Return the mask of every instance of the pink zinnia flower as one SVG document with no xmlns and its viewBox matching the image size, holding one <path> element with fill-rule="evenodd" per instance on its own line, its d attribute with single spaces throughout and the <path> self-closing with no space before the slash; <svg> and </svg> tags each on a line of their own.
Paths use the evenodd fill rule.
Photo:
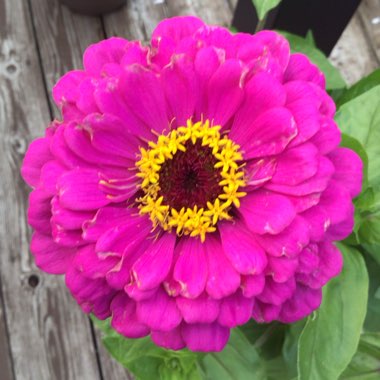
<svg viewBox="0 0 380 380">
<path fill-rule="evenodd" d="M 35 229 L 30 246 L 37 264 L 46 273 L 65 274 L 67 286 L 83 310 L 101 319 L 112 317 L 112 326 L 125 337 L 136 338 L 150 334 L 156 344 L 168 348 L 206 351 L 221 350 L 228 340 L 230 329 L 253 318 L 259 322 L 281 321 L 287 323 L 303 318 L 321 304 L 321 287 L 341 270 L 342 256 L 332 242 L 349 236 L 353 226 L 352 198 L 360 192 L 362 165 L 357 155 L 349 149 L 339 147 L 340 133 L 333 120 L 335 105 L 326 92 L 323 73 L 302 54 L 290 54 L 288 42 L 275 32 L 265 31 L 253 35 L 239 33 L 234 35 L 224 28 L 208 26 L 194 16 L 164 20 L 154 31 L 150 47 L 116 37 L 91 45 L 84 54 L 84 70 L 71 71 L 58 82 L 53 91 L 54 99 L 62 112 L 62 121 L 54 121 L 43 137 L 32 142 L 25 157 L 22 172 L 24 179 L 34 189 L 30 195 L 29 223 Z"/>
</svg>

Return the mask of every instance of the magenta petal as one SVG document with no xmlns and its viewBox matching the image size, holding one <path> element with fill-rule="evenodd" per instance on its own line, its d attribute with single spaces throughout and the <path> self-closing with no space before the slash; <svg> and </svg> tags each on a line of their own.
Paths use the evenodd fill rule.
<svg viewBox="0 0 380 380">
<path fill-rule="evenodd" d="M 272 108 L 262 114 L 250 124 L 246 125 L 244 129 L 232 129 L 229 136 L 232 140 L 241 146 L 244 158 L 249 159 L 271 155 L 279 154 L 284 150 L 289 143 L 297 135 L 297 127 L 292 115 L 286 108 Z"/>
<path fill-rule="evenodd" d="M 329 154 L 329 157 L 333 164 L 335 168 L 335 172 L 333 177 L 336 181 L 340 183 L 347 189 L 348 189 L 352 197 L 356 196 L 360 193 L 361 189 L 362 180 L 363 174 L 363 165 L 362 161 L 359 156 L 355 152 L 350 149 L 346 148 L 338 148 Z"/>
<path fill-rule="evenodd" d="M 57 190 L 57 183 L 59 178 L 64 174 L 67 169 L 62 165 L 55 161 L 50 161 L 44 165 L 41 170 L 40 185 L 45 191 L 52 195 L 52 196 L 56 194 Z"/>
<path fill-rule="evenodd" d="M 322 195 L 319 204 L 320 207 L 323 207 L 329 217 L 331 224 L 336 224 L 341 222 L 347 219 L 352 213 L 352 203 L 350 194 L 348 189 L 341 184 L 335 181 L 330 181 L 329 185 Z"/>
<path fill-rule="evenodd" d="M 245 324 L 251 317 L 254 300 L 253 298 L 247 298 L 243 296 L 239 291 L 234 294 L 222 300 L 220 308 L 220 313 L 218 319 L 218 323 L 223 326 L 226 326 L 231 328 L 240 325 Z"/>
<path fill-rule="evenodd" d="M 128 296 L 136 301 L 141 301 L 147 299 L 148 299 L 154 296 L 157 290 L 157 288 L 144 291 L 139 289 L 136 284 L 131 282 L 132 283 L 129 283 L 124 286 L 124 290 Z"/>
<path fill-rule="evenodd" d="M 266 251 L 270 255 L 278 257 L 281 256 L 294 257 L 309 243 L 309 226 L 306 221 L 301 216 L 296 216 L 293 222 L 281 232 L 275 235 L 270 234 L 258 235 L 256 238 L 258 242 Z"/>
<path fill-rule="evenodd" d="M 74 70 L 67 73 L 62 77 L 59 80 L 56 84 L 53 89 L 53 97 L 56 104 L 60 107 L 64 107 L 65 104 L 70 103 L 75 103 L 79 96 L 79 86 L 81 82 L 85 79 L 87 75 L 84 71 L 78 70 Z"/>
<path fill-rule="evenodd" d="M 66 173 L 60 177 L 57 184 L 60 204 L 64 207 L 74 210 L 92 210 L 106 205 L 110 202 L 105 195 L 99 188 L 99 173 L 94 170 L 79 169 L 79 168 Z"/>
<path fill-rule="evenodd" d="M 119 118 L 108 114 L 92 114 L 85 118 L 84 122 L 86 130 L 90 133 L 92 145 L 99 151 L 109 155 L 109 154 L 124 157 L 131 160 L 135 160 L 138 152 L 138 141 L 133 133 L 133 129 L 129 129 L 127 125 Z"/>
<path fill-rule="evenodd" d="M 271 180 L 272 183 L 275 183 L 291 185 L 295 185 L 308 179 L 316 174 L 319 164 L 319 152 L 311 143 L 306 143 L 293 148 L 289 149 L 282 154 L 277 160 L 276 170 Z"/>
<path fill-rule="evenodd" d="M 77 211 L 69 210 L 61 206 L 56 195 L 51 202 L 51 210 L 52 214 L 51 223 L 55 225 L 59 225 L 62 228 L 68 230 L 75 230 L 82 229 L 83 224 L 93 218 L 95 212 L 91 211 Z"/>
<path fill-rule="evenodd" d="M 160 133 L 169 128 L 169 118 L 167 112 L 167 107 L 162 86 L 156 74 L 151 71 L 146 70 L 144 67 L 137 65 L 130 65 L 125 71 L 120 85 L 123 92 L 124 99 L 129 107 L 133 112 L 137 116 L 147 125 L 152 129 Z"/>
<path fill-rule="evenodd" d="M 167 332 L 159 331 L 151 331 L 151 337 L 152 341 L 157 345 L 163 347 L 167 349 L 175 350 L 179 350 L 185 347 L 186 345 L 182 337 L 181 330 L 181 326 L 179 326 Z"/>
<path fill-rule="evenodd" d="M 184 320 L 188 323 L 210 323 L 216 320 L 218 316 L 219 312 L 219 306 L 220 302 L 212 298 L 205 293 L 204 293 L 195 299 L 190 299 L 180 296 L 176 298 L 177 305 L 182 315 Z"/>
<path fill-rule="evenodd" d="M 253 308 L 252 317 L 259 323 L 269 323 L 277 319 L 278 319 L 280 311 L 281 311 L 281 305 L 276 305 L 268 304 L 255 300 L 255 302 Z"/>
<path fill-rule="evenodd" d="M 27 213 L 28 221 L 31 227 L 37 231 L 47 235 L 51 235 L 51 226 L 50 222 L 51 216 L 51 196 L 43 190 L 39 189 L 36 189 L 30 193 L 29 198 L 29 208 Z"/>
<path fill-rule="evenodd" d="M 105 232 L 97 239 L 96 246 L 96 250 L 99 252 L 118 252 L 123 253 L 128 249 L 135 248 L 140 245 L 141 245 L 142 241 L 146 241 L 151 230 L 151 224 L 149 219 L 145 217 L 138 216 L 128 219 L 122 224 L 116 225 Z"/>
<path fill-rule="evenodd" d="M 124 223 L 124 222 L 132 217 L 133 212 L 138 213 L 138 209 L 131 209 L 124 207 L 105 207 L 99 209 L 94 217 L 90 220 L 83 224 L 83 237 L 85 240 L 92 241 L 96 242 L 104 232 L 111 228 L 119 225 Z"/>
<path fill-rule="evenodd" d="M 206 240 L 205 244 L 206 248 L 206 255 L 208 266 L 208 276 L 206 286 L 207 293 L 212 297 L 216 299 L 220 299 L 233 293 L 237 290 L 240 284 L 240 276 L 236 270 L 235 270 L 223 251 L 220 241 L 210 236 Z"/>
<path fill-rule="evenodd" d="M 265 184 L 265 188 L 281 193 L 290 195 L 299 196 L 303 196 L 315 193 L 324 191 L 326 188 L 335 170 L 333 165 L 329 159 L 322 155 L 319 160 L 318 171 L 314 176 L 307 180 L 296 185 L 282 184 L 278 184 L 269 182 Z"/>
<path fill-rule="evenodd" d="M 265 278 L 264 274 L 259 274 L 261 275 L 253 275 L 243 276 L 242 279 L 241 287 L 242 293 L 244 297 L 250 298 L 257 295 L 261 293 L 264 288 L 265 284 Z"/>
<path fill-rule="evenodd" d="M 87 72 L 93 75 L 100 75 L 102 71 L 103 66 L 108 63 L 120 62 L 122 57 L 126 51 L 130 42 L 124 39 L 117 37 L 113 37 L 89 46 L 84 53 L 83 61 L 85 69 Z"/>
<path fill-rule="evenodd" d="M 341 133 L 336 123 L 330 118 L 326 117 L 322 117 L 320 123 L 320 130 L 309 140 L 317 147 L 321 154 L 326 154 L 330 152 L 336 148 L 339 144 L 341 140 Z"/>
<path fill-rule="evenodd" d="M 226 327 L 221 326 L 215 322 L 211 324 L 184 324 L 182 327 L 182 336 L 185 342 L 187 347 L 192 351 L 199 351 L 203 352 L 220 351 L 224 348 L 229 338 L 230 333 L 230 329 Z"/>
<path fill-rule="evenodd" d="M 132 267 L 132 274 L 139 289 L 143 290 L 147 290 L 155 288 L 161 284 L 168 274 L 171 266 L 176 238 L 174 234 L 165 233 L 159 240 L 153 242 Z"/>
<path fill-rule="evenodd" d="M 241 83 L 243 79 L 244 72 L 240 61 L 236 60 L 227 60 L 224 64 L 220 66 L 210 79 L 207 91 L 207 109 L 205 112 L 205 117 L 210 120 L 216 125 L 224 126 L 233 115 L 242 101 L 244 94 Z"/>
<path fill-rule="evenodd" d="M 264 112 L 272 108 L 276 108 L 284 106 L 286 98 L 286 94 L 281 83 L 271 75 L 265 72 L 254 75 L 247 83 L 244 89 L 245 95 L 245 99 L 241 107 L 237 110 L 231 130 L 230 136 L 237 139 L 240 134 L 245 135 L 247 127 L 253 125 L 255 120 Z"/>
<path fill-rule="evenodd" d="M 99 278 L 104 278 L 106 274 L 120 259 L 119 257 L 114 255 L 110 255 L 103 257 L 95 252 L 95 245 L 87 245 L 78 250 L 73 261 L 73 265 L 86 277 L 94 279 Z"/>
<path fill-rule="evenodd" d="M 321 289 L 311 289 L 307 287 L 300 284 L 297 284 L 296 290 L 292 298 L 285 302 L 283 306 L 280 314 L 278 319 L 284 323 L 292 323 L 307 316 L 313 311 L 319 307 L 322 299 L 322 293 Z"/>
<path fill-rule="evenodd" d="M 181 286 L 181 295 L 188 298 L 196 298 L 202 293 L 206 285 L 208 270 L 204 246 L 199 239 L 189 238 L 182 238 L 182 239 L 176 248 L 176 257 L 178 254 L 178 258 L 175 264 L 173 277 Z"/>
<path fill-rule="evenodd" d="M 257 274 L 262 273 L 267 264 L 267 258 L 263 249 L 258 244 L 252 234 L 245 227 L 243 223 L 227 223 L 220 224 L 219 229 L 224 253 L 231 263 L 235 270 L 242 274 Z"/>
<path fill-rule="evenodd" d="M 286 82 L 296 80 L 302 80 L 315 83 L 316 84 L 323 88 L 325 87 L 325 79 L 323 74 L 316 65 L 312 64 L 308 57 L 305 54 L 295 53 L 290 56 L 289 62 L 286 70 L 284 74 L 284 81 Z"/>
<path fill-rule="evenodd" d="M 40 138 L 33 141 L 29 146 L 24 158 L 21 170 L 22 178 L 32 187 L 37 187 L 39 180 L 42 166 L 53 158 L 49 148 L 50 143 L 50 139 L 46 138 Z"/>
<path fill-rule="evenodd" d="M 352 204 L 350 215 L 343 221 L 339 223 L 330 226 L 325 236 L 326 240 L 330 240 L 337 241 L 342 240 L 346 238 L 352 233 L 354 226 L 355 222 L 354 217 L 354 208 Z"/>
<path fill-rule="evenodd" d="M 180 17 L 175 17 L 166 19 L 160 22 L 154 30 L 152 35 L 152 39 L 159 40 L 164 37 L 169 38 L 176 42 L 178 42 L 187 36 L 191 36 L 200 28 L 205 25 L 199 18 L 191 16 L 184 16 Z"/>
<path fill-rule="evenodd" d="M 289 258 L 284 256 L 280 257 L 276 257 L 268 256 L 268 266 L 266 272 L 267 275 L 271 275 L 274 281 L 280 283 L 288 281 L 292 277 L 293 277 L 298 267 L 298 258 Z"/>
<path fill-rule="evenodd" d="M 257 297 L 260 301 L 266 303 L 276 305 L 280 305 L 292 296 L 296 288 L 296 283 L 294 277 L 290 278 L 288 281 L 280 283 L 275 282 L 271 277 L 272 276 L 267 276 L 265 286 L 263 292 L 259 295 Z"/>
<path fill-rule="evenodd" d="M 259 159 L 250 160 L 245 167 L 246 178 L 246 182 L 247 186 L 245 187 L 245 191 L 249 192 L 261 186 L 270 180 L 273 176 L 276 171 L 276 167 L 277 163 L 276 158 L 263 158 Z"/>
<path fill-rule="evenodd" d="M 36 265 L 45 272 L 53 274 L 61 274 L 65 273 L 71 264 L 75 254 L 76 249 L 63 247 L 54 242 L 51 237 L 35 232 L 32 237 L 30 248 L 35 260 Z"/>
<path fill-rule="evenodd" d="M 180 324 L 182 319 L 181 314 L 176 305 L 174 298 L 168 296 L 165 290 L 159 289 L 155 296 L 149 299 L 141 301 L 137 303 L 137 316 L 139 321 L 153 330 L 164 331 L 170 331 Z"/>
<path fill-rule="evenodd" d="M 127 296 L 123 292 L 119 292 L 113 299 L 110 307 L 112 311 L 112 319 L 111 324 L 114 329 L 119 333 L 129 338 L 140 338 L 145 336 L 149 334 L 149 328 L 145 325 L 139 321 L 136 315 L 136 303 Z"/>
<path fill-rule="evenodd" d="M 199 84 L 194 69 L 194 65 L 183 58 L 174 61 L 163 69 L 162 76 L 162 83 L 166 98 L 169 104 L 170 110 L 171 110 L 170 119 L 175 119 L 176 126 L 185 126 L 188 119 L 189 119 L 193 116 L 199 96 Z M 179 97 L 178 94 L 182 94 Z"/>
<path fill-rule="evenodd" d="M 262 234 L 266 233 L 273 234 L 277 234 L 286 228 L 296 216 L 295 210 L 293 204 L 284 196 L 265 191 L 258 190 L 258 191 L 249 194 L 243 198 L 240 209 L 239 210 L 242 215 L 249 230 L 255 233 Z"/>
</svg>

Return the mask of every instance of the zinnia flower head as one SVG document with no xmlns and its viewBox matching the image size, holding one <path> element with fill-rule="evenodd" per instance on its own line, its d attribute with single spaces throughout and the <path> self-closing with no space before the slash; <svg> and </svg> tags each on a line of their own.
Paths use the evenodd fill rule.
<svg viewBox="0 0 380 380">
<path fill-rule="evenodd" d="M 323 73 L 302 54 L 290 54 L 288 42 L 276 32 L 264 31 L 254 35 L 232 34 L 224 28 L 212 27 L 193 17 L 166 19 L 154 31 L 150 47 L 116 37 L 91 45 L 84 54 L 84 69 L 69 72 L 60 79 L 53 91 L 54 100 L 62 112 L 62 121 L 53 121 L 43 137 L 31 142 L 22 167 L 23 177 L 32 188 L 28 217 L 34 231 L 30 247 L 37 265 L 46 272 L 65 275 L 68 287 L 83 310 L 101 319 L 112 317 L 112 327 L 128 338 L 139 338 L 149 334 L 156 344 L 168 348 L 206 351 L 221 350 L 228 340 L 230 329 L 254 318 L 258 322 L 281 321 L 287 323 L 303 318 L 321 305 L 321 287 L 341 270 L 343 258 L 332 242 L 347 237 L 353 228 L 353 197 L 360 193 L 362 165 L 357 155 L 349 149 L 339 147 L 340 133 L 333 119 L 336 106 L 326 92 Z"/>
</svg>

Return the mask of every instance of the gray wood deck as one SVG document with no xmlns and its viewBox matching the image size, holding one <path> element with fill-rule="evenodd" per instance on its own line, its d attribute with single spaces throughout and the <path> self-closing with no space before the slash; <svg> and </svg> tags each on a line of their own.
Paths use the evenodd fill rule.
<svg viewBox="0 0 380 380">
<path fill-rule="evenodd" d="M 80 16 L 59 5 L 58 0 L 0 0 L 0 184 L 0 380 L 118 380 L 132 377 L 110 358 L 101 345 L 98 334 L 67 291 L 61 277 L 45 275 L 37 270 L 29 253 L 30 231 L 26 222 L 26 213 L 28 189 L 19 176 L 20 165 L 28 144 L 32 139 L 42 134 L 46 125 L 57 113 L 50 95 L 51 88 L 58 78 L 68 70 L 81 67 L 82 53 L 87 45 L 111 35 L 117 35 L 132 39 L 148 40 L 154 27 L 162 18 L 176 15 L 193 14 L 202 17 L 206 22 L 228 26 L 236 0 L 128 0 L 128 5 L 119 11 L 101 18 Z M 341 69 L 347 81 L 351 84 L 380 65 L 380 2 L 376 0 L 364 0 L 331 55 L 332 62 Z"/>
</svg>

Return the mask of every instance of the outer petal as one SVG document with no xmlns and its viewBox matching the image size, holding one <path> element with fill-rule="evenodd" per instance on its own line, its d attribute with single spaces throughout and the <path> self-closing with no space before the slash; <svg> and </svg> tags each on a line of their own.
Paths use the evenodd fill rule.
<svg viewBox="0 0 380 380">
<path fill-rule="evenodd" d="M 224 253 L 235 269 L 237 271 L 242 274 L 258 274 L 262 273 L 267 264 L 267 258 L 263 249 L 258 245 L 251 232 L 246 229 L 243 223 L 237 223 L 236 224 L 230 223 L 226 223 L 220 224 L 219 229 Z"/>
<path fill-rule="evenodd" d="M 229 338 L 230 333 L 230 329 L 219 325 L 219 324 L 215 322 L 212 324 L 184 324 L 182 327 L 182 336 L 185 342 L 187 347 L 192 351 L 201 351 L 205 352 L 214 351 L 221 351 L 226 344 Z"/>
<path fill-rule="evenodd" d="M 255 233 L 262 234 L 266 233 L 277 234 L 286 228 L 296 216 L 295 210 L 293 204 L 284 196 L 260 190 L 250 194 L 243 198 L 241 206 L 239 210 L 249 230 Z"/>
<path fill-rule="evenodd" d="M 166 19 L 160 22 L 154 30 L 152 35 L 152 39 L 159 40 L 164 37 L 172 39 L 174 42 L 178 43 L 182 39 L 188 36 L 192 36 L 198 29 L 205 25 L 202 20 L 196 17 L 190 16 L 186 16 L 182 17 L 175 17 Z"/>
<path fill-rule="evenodd" d="M 254 300 L 253 298 L 248 298 L 244 297 L 240 291 L 224 299 L 221 304 L 219 317 L 218 318 L 218 323 L 231 328 L 246 323 L 251 317 Z"/>
<path fill-rule="evenodd" d="M 21 170 L 22 176 L 27 183 L 32 187 L 36 187 L 38 183 L 40 178 L 40 174 L 42 166 L 53 158 L 49 148 L 50 143 L 50 139 L 44 138 L 40 138 L 35 140 L 30 144 L 28 149 L 25 155 Z"/>
<path fill-rule="evenodd" d="M 119 292 L 117 296 L 116 295 L 111 304 L 112 316 L 111 326 L 119 333 L 129 338 L 140 338 L 148 335 L 150 331 L 148 327 L 140 322 L 137 318 L 136 313 L 136 303 L 132 300 L 125 294 L 123 292 Z"/>
<path fill-rule="evenodd" d="M 177 246 L 175 255 L 179 257 L 178 258 L 175 264 L 173 277 L 181 286 L 181 293 L 184 297 L 191 298 L 197 298 L 204 290 L 206 285 L 208 270 L 204 246 L 199 239 L 189 238 L 183 238 Z"/>
<path fill-rule="evenodd" d="M 182 318 L 179 309 L 177 308 L 175 300 L 171 297 L 169 297 L 165 291 L 161 289 L 159 289 L 155 296 L 149 299 L 141 301 L 137 303 L 137 316 L 139 321 L 153 330 L 164 331 L 169 331 L 180 325 Z"/>
<path fill-rule="evenodd" d="M 314 83 L 325 89 L 325 79 L 323 74 L 316 65 L 312 64 L 308 57 L 305 54 L 295 53 L 290 56 L 289 62 L 286 70 L 284 76 L 284 81 L 286 82 L 296 80 L 300 80 L 309 81 Z"/>
<path fill-rule="evenodd" d="M 335 169 L 335 172 L 333 176 L 334 179 L 339 182 L 347 189 L 348 189 L 352 197 L 356 196 L 360 193 L 361 189 L 362 180 L 363 174 L 363 164 L 359 156 L 353 151 L 347 148 L 338 148 L 333 151 L 328 155 L 334 165 Z"/>
<path fill-rule="evenodd" d="M 50 223 L 51 215 L 51 196 L 43 190 L 39 189 L 36 189 L 30 193 L 29 198 L 29 206 L 27 215 L 28 217 L 28 222 L 32 228 L 39 232 L 47 235 L 51 235 L 51 227 Z"/>
<path fill-rule="evenodd" d="M 181 330 L 181 326 L 179 326 L 167 332 L 157 331 L 152 331 L 151 336 L 152 341 L 156 344 L 167 349 L 179 350 L 185 347 L 186 345 L 182 337 Z"/>
<path fill-rule="evenodd" d="M 311 289 L 307 287 L 300 284 L 297 284 L 296 290 L 292 298 L 285 302 L 283 306 L 280 314 L 278 319 L 284 323 L 291 323 L 303 318 L 319 307 L 322 299 L 322 293 L 321 289 Z"/>
<path fill-rule="evenodd" d="M 75 254 L 76 249 L 63 247 L 55 243 L 54 242 L 51 237 L 35 232 L 32 237 L 30 249 L 33 254 L 37 266 L 44 271 L 48 273 L 55 274 L 61 274 L 65 273 L 71 264 Z"/>
<path fill-rule="evenodd" d="M 292 296 L 296 288 L 296 283 L 294 278 L 290 278 L 287 282 L 279 283 L 275 282 L 272 278 L 267 276 L 265 286 L 263 292 L 259 295 L 257 297 L 260 301 L 266 303 L 276 305 L 280 305 Z"/>
<path fill-rule="evenodd" d="M 90 74 L 96 76 L 101 75 L 102 69 L 105 64 L 110 63 L 119 63 L 121 59 L 125 53 L 130 44 L 130 42 L 122 38 L 117 37 L 113 37 L 89 46 L 84 53 L 83 61 L 85 70 Z"/>
<path fill-rule="evenodd" d="M 190 299 L 179 296 L 180 297 L 176 297 L 176 302 L 179 309 L 184 319 L 188 323 L 209 323 L 214 322 L 217 318 L 219 314 L 220 302 L 212 298 L 205 293 L 204 293 L 195 299 Z"/>
</svg>

